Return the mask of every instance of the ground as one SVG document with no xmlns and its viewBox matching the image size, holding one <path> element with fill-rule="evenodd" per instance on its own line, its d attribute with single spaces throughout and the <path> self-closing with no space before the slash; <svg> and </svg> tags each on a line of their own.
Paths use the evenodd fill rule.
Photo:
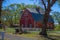
<svg viewBox="0 0 60 40">
<path fill-rule="evenodd" d="M 14 29 L 12 28 L 8 28 L 5 32 L 5 40 L 50 40 L 46 38 L 45 38 L 40 35 L 38 35 L 39 31 L 30 31 L 30 33 L 26 34 L 21 34 L 23 35 L 18 34 L 14 34 Z M 60 40 L 60 31 L 48 31 L 48 33 L 49 37 L 57 40 Z"/>
<path fill-rule="evenodd" d="M 6 38 L 8 38 L 8 40 L 50 40 L 48 39 L 38 35 L 28 34 L 17 35 L 15 34 L 7 34 L 6 32 L 5 37 Z M 50 34 L 49 38 L 50 37 L 54 39 L 59 40 L 60 40 L 60 36 L 55 35 L 57 34 L 53 35 Z M 58 33 L 58 35 L 59 35 L 59 34 Z"/>
</svg>

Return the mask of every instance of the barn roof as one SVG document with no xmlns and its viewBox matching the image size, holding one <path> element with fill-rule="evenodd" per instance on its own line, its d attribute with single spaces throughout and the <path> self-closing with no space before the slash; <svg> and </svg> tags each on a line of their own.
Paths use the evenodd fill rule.
<svg viewBox="0 0 60 40">
<path fill-rule="evenodd" d="M 34 13 L 31 12 L 31 14 L 35 21 L 41 21 L 42 23 L 42 21 L 43 17 L 42 19 L 43 15 Z"/>
<path fill-rule="evenodd" d="M 36 14 L 37 12 L 37 15 L 40 11 L 40 14 L 44 14 L 44 11 L 40 9 L 39 8 L 39 12 L 35 9 L 37 8 L 25 8 L 27 9 L 31 12 Z"/>
<path fill-rule="evenodd" d="M 39 13 L 36 9 L 30 8 L 32 9 L 27 8 L 31 14 L 34 20 L 38 22 L 40 21 L 41 23 L 43 21 L 43 17 L 44 13 L 43 12 L 42 13 L 40 9 Z M 48 20 L 48 22 L 53 22 L 54 24 L 54 21 L 51 16 L 51 14 Z"/>
<path fill-rule="evenodd" d="M 34 20 L 38 22 L 42 22 L 43 21 L 43 17 L 45 17 L 41 14 L 36 14 L 31 12 L 31 14 Z M 54 24 L 54 21 L 52 17 L 51 16 L 50 14 L 48 21 L 49 22 L 53 22 Z"/>
<path fill-rule="evenodd" d="M 37 9 L 31 8 L 27 8 L 30 12 L 37 13 L 39 13 L 35 10 Z"/>
</svg>

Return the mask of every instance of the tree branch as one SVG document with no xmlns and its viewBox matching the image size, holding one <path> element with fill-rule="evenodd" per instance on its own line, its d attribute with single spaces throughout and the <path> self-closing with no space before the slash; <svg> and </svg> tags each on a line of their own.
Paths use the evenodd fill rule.
<svg viewBox="0 0 60 40">
<path fill-rule="evenodd" d="M 50 0 L 48 0 L 48 6 L 50 6 Z"/>
<path fill-rule="evenodd" d="M 51 10 L 50 9 L 50 4 L 51 6 L 50 1 L 51 0 L 48 0 L 48 2 L 47 6 L 48 4 L 47 9 Z"/>
<path fill-rule="evenodd" d="M 44 0 L 41 0 L 45 8 L 46 11 L 46 3 L 45 5 Z"/>
<path fill-rule="evenodd" d="M 53 6 L 56 1 L 57 0 L 51 0 L 53 1 L 49 0 L 48 1 L 48 5 L 47 10 L 50 10 L 51 12 L 51 7 Z"/>
<path fill-rule="evenodd" d="M 58 0 L 52 0 L 51 6 L 52 8 L 53 4 Z"/>
</svg>

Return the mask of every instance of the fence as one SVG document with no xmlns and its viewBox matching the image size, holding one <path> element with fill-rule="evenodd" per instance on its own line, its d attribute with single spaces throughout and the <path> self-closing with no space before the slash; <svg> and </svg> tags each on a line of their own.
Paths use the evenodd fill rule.
<svg viewBox="0 0 60 40">
<path fill-rule="evenodd" d="M 40 28 L 22 28 L 22 30 L 25 30 L 28 31 L 26 30 L 31 31 L 40 31 L 42 29 Z"/>
</svg>

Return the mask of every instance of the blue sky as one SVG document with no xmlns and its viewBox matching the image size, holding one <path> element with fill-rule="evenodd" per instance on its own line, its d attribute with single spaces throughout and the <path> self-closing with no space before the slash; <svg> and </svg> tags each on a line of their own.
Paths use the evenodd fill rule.
<svg viewBox="0 0 60 40">
<path fill-rule="evenodd" d="M 34 2 L 29 0 L 6 0 L 3 4 L 3 6 L 5 6 L 15 3 L 20 4 L 21 3 L 30 4 L 34 4 Z"/>
<path fill-rule="evenodd" d="M 55 11 L 56 11 L 60 12 L 60 5 L 59 7 L 58 3 L 55 3 L 53 7 L 51 8 Z"/>
<path fill-rule="evenodd" d="M 5 0 L 3 4 L 3 7 L 7 6 L 11 4 L 18 3 L 16 4 L 26 3 L 24 4 L 29 4 L 33 5 L 35 1 L 35 4 L 38 4 L 38 0 L 36 3 L 36 1 L 26 0 Z M 60 12 L 60 6 L 59 8 L 58 3 L 55 3 L 53 7 L 52 8 L 53 11 L 57 11 Z"/>
</svg>

